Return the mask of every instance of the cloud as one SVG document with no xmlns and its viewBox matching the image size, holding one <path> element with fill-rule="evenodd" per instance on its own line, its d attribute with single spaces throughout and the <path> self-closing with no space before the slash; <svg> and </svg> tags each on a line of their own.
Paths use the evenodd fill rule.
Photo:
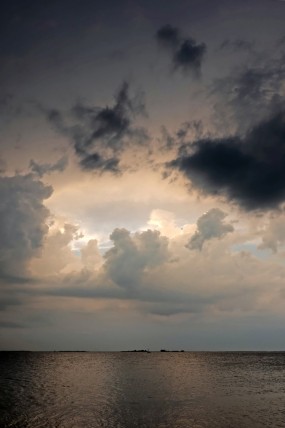
<svg viewBox="0 0 285 428">
<path fill-rule="evenodd" d="M 160 46 L 161 46 L 168 50 L 171 56 L 172 64 L 174 70 L 181 70 L 187 74 L 190 72 L 197 77 L 201 74 L 201 67 L 206 51 L 206 47 L 205 43 L 197 43 L 195 39 L 191 38 L 185 38 L 181 36 L 180 30 L 168 24 L 159 29 L 156 34 L 156 38 Z"/>
<path fill-rule="evenodd" d="M 202 193 L 225 197 L 230 201 L 237 203 L 246 210 L 265 210 L 278 208 L 281 203 L 285 201 L 285 116 L 283 110 L 257 125 L 243 137 L 209 138 L 195 141 L 181 147 L 178 157 L 167 165 L 168 167 L 179 170 L 191 181 L 191 185 Z"/>
<path fill-rule="evenodd" d="M 96 240 L 91 240 L 81 251 L 82 268 L 78 271 L 74 270 L 59 276 L 50 275 L 49 281 L 52 286 L 48 288 L 44 287 L 38 290 L 39 294 L 44 294 L 60 296 L 100 299 L 117 299 L 129 301 L 157 301 L 174 296 L 173 292 L 166 291 L 164 297 L 161 292 L 148 285 L 148 279 L 152 272 L 162 267 L 169 261 L 170 255 L 168 247 L 168 239 L 157 231 L 149 230 L 132 234 L 129 230 L 116 228 L 110 236 L 113 245 L 102 258 L 99 253 Z"/>
<path fill-rule="evenodd" d="M 220 49 L 225 50 L 223 49 L 228 49 L 233 51 L 234 52 L 243 51 L 251 53 L 253 53 L 253 51 L 254 43 L 243 39 L 238 38 L 233 40 L 227 39 L 222 42 L 220 46 Z"/>
<path fill-rule="evenodd" d="M 150 217 L 147 224 L 151 229 L 155 229 L 158 230 L 164 235 L 170 238 L 180 234 L 181 233 L 181 229 L 176 223 L 176 221 L 174 213 L 170 211 L 159 209 L 155 209 L 150 212 Z"/>
<path fill-rule="evenodd" d="M 1 292 L 0 305 L 0 311 L 4 311 L 11 306 L 16 306 L 21 305 L 22 301 L 20 298 L 15 295 L 10 291 L 9 293 Z"/>
<path fill-rule="evenodd" d="M 156 36 L 158 42 L 163 46 L 167 48 L 169 48 L 176 49 L 179 45 L 181 41 L 181 36 L 180 31 L 179 29 L 168 24 L 162 27 L 157 31 Z"/>
<path fill-rule="evenodd" d="M 1 158 L 0 159 L 0 175 L 5 173 L 6 169 L 7 166 L 5 161 Z"/>
<path fill-rule="evenodd" d="M 17 118 L 23 113 L 24 109 L 24 104 L 17 99 L 13 94 L 9 93 L 4 93 L 2 92 L 0 96 L 0 109 L 1 117 L 0 121 L 1 125 L 7 124 L 8 123 Z"/>
<path fill-rule="evenodd" d="M 285 65 L 283 56 L 281 55 L 276 58 L 267 57 L 258 63 L 253 58 L 251 62 L 245 66 L 238 66 L 227 76 L 215 80 L 211 88 L 211 96 L 214 96 L 214 104 L 215 118 L 219 131 L 223 130 L 233 132 L 245 133 L 260 121 L 265 120 L 268 116 L 277 112 L 284 107 L 284 89 Z"/>
<path fill-rule="evenodd" d="M 23 324 L 12 321 L 1 321 L 0 319 L 0 328 L 11 329 L 9 328 L 18 329 L 25 328 L 25 325 Z"/>
<path fill-rule="evenodd" d="M 69 137 L 80 165 L 85 170 L 97 171 L 101 173 L 106 172 L 110 172 L 116 174 L 120 172 L 122 168 L 120 161 L 121 154 L 131 145 L 141 146 L 145 145 L 148 140 L 147 132 L 142 128 L 134 126 L 134 122 L 137 117 L 141 115 L 145 115 L 145 108 L 143 100 L 143 95 L 140 91 L 131 97 L 128 83 L 124 82 L 115 97 L 113 106 L 99 107 L 87 106 L 82 103 L 78 103 L 72 107 L 70 111 L 65 114 L 58 110 L 44 110 L 48 120 L 56 129 L 60 133 Z"/>
<path fill-rule="evenodd" d="M 267 249 L 265 248 L 271 249 L 273 253 L 277 252 L 279 247 L 285 243 L 285 222 L 284 215 L 280 214 L 282 215 L 273 216 L 269 221 L 266 227 L 262 232 L 262 242 L 259 247 L 261 249 Z"/>
<path fill-rule="evenodd" d="M 38 163 L 32 159 L 29 166 L 31 171 L 39 177 L 42 178 L 44 175 L 49 174 L 53 172 L 63 172 L 66 168 L 68 164 L 68 158 L 65 156 L 61 158 L 58 161 L 53 164 L 49 163 L 44 164 Z"/>
<path fill-rule="evenodd" d="M 102 264 L 102 257 L 99 251 L 98 246 L 98 242 L 96 239 L 92 239 L 88 241 L 88 243 L 81 250 L 81 259 L 83 264 L 85 268 L 91 271 L 101 266 Z"/>
<path fill-rule="evenodd" d="M 106 253 L 105 262 L 100 270 L 94 271 L 84 269 L 77 273 L 73 272 L 58 279 L 52 286 L 39 290 L 40 294 L 65 298 L 73 298 L 102 301 L 111 300 L 123 302 L 125 310 L 133 310 L 137 312 L 165 317 L 186 314 L 193 316 L 216 317 L 222 314 L 229 316 L 242 313 L 256 313 L 266 307 L 270 307 L 273 299 L 277 299 L 283 287 L 284 265 L 261 261 L 246 251 L 232 252 L 229 247 L 229 240 L 215 239 L 231 232 L 230 243 L 234 242 L 234 233 L 231 227 L 223 222 L 224 212 L 214 209 L 203 222 L 198 220 L 198 227 L 205 241 L 209 240 L 207 251 L 190 251 L 185 248 L 187 236 L 175 238 L 175 245 L 157 232 L 149 231 L 133 234 L 125 229 L 115 229 L 112 235 L 113 247 Z M 272 287 L 268 291 L 268 281 L 273 278 Z"/>
<path fill-rule="evenodd" d="M 223 211 L 217 208 L 214 208 L 209 211 L 200 217 L 197 222 L 197 230 L 190 240 L 186 246 L 190 249 L 197 249 L 201 251 L 204 243 L 208 240 L 215 238 L 220 238 L 230 232 L 233 232 L 234 230 L 233 226 L 224 222 L 226 215 Z"/>
<path fill-rule="evenodd" d="M 49 231 L 49 234 L 45 238 L 42 247 L 40 256 L 33 260 L 31 264 L 31 270 L 36 277 L 41 278 L 52 275 L 56 275 L 62 272 L 66 272 L 80 269 L 81 265 L 77 256 L 72 251 L 70 247 L 71 242 L 82 238 L 83 236 L 79 231 L 78 227 L 69 223 L 65 223 L 61 228 L 57 227 Z"/>
<path fill-rule="evenodd" d="M 28 263 L 32 257 L 39 255 L 42 245 L 44 237 L 48 229 L 46 225 L 46 221 L 49 215 L 48 209 L 43 205 L 43 201 L 52 195 L 52 188 L 45 185 L 30 174 L 26 175 L 4 176 L 0 176 L 0 198 L 1 202 L 0 207 L 0 278 L 7 280 L 10 278 L 22 277 L 28 274 Z"/>
<path fill-rule="evenodd" d="M 154 267 L 161 264 L 167 260 L 169 256 L 168 247 L 168 239 L 160 235 L 159 231 L 148 230 L 141 233 L 135 233 L 132 237 L 128 230 L 124 229 L 115 229 L 109 238 L 113 241 L 113 246 L 105 255 L 105 260 L 104 269 L 113 282 L 121 287 L 128 289 L 134 289 L 138 287 L 141 282 L 142 276 L 146 269 Z"/>
<path fill-rule="evenodd" d="M 181 69 L 185 72 L 192 71 L 199 77 L 201 70 L 201 66 L 204 55 L 206 51 L 206 45 L 203 43 L 198 45 L 194 39 L 187 39 L 183 41 L 183 42 L 175 53 L 173 58 L 173 62 L 175 69 Z"/>
</svg>

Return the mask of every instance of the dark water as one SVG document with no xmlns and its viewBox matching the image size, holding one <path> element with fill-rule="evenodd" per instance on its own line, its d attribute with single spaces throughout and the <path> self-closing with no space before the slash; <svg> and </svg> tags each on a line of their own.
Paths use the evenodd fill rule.
<svg viewBox="0 0 285 428">
<path fill-rule="evenodd" d="M 58 427 L 75 428 L 102 427 L 115 428 L 155 427 L 159 428 L 210 427 L 226 428 L 285 427 L 285 353 L 184 353 L 0 353 L 0 427 Z"/>
</svg>

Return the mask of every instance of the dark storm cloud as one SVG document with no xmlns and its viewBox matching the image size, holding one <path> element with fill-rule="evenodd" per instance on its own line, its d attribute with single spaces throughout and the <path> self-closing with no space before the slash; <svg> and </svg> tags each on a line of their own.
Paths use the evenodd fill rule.
<svg viewBox="0 0 285 428">
<path fill-rule="evenodd" d="M 183 42 L 175 53 L 173 57 L 173 61 L 175 69 L 181 68 L 184 72 L 193 71 L 198 75 L 200 74 L 202 61 L 206 50 L 206 45 L 203 43 L 198 45 L 194 39 L 187 39 L 183 41 Z"/>
<path fill-rule="evenodd" d="M 131 97 L 128 84 L 124 82 L 115 97 L 114 103 L 112 107 L 90 107 L 80 103 L 77 104 L 66 114 L 57 110 L 52 110 L 46 111 L 47 118 L 59 132 L 67 136 L 71 139 L 74 150 L 79 160 L 80 165 L 84 169 L 104 172 L 108 171 L 114 173 L 120 172 L 120 156 L 130 145 L 137 146 L 143 145 L 149 140 L 146 131 L 142 128 L 134 126 L 134 122 L 137 117 L 145 114 L 145 109 L 142 93 L 138 93 Z"/>
<path fill-rule="evenodd" d="M 191 144 L 182 146 L 178 157 L 167 165 L 171 168 L 178 169 L 190 180 L 193 186 L 203 193 L 221 196 L 237 203 L 247 210 L 266 209 L 277 208 L 285 199 L 285 116 L 283 111 L 257 125 L 243 137 L 234 137 L 215 139 L 202 139 Z"/>
<path fill-rule="evenodd" d="M 27 276 L 27 264 L 31 258 L 37 256 L 42 245 L 43 239 L 48 229 L 45 222 L 49 214 L 47 208 L 43 205 L 43 201 L 51 195 L 53 189 L 49 186 L 45 186 L 42 182 L 37 180 L 31 175 L 26 175 L 4 176 L 0 177 L 0 198 L 1 202 L 0 207 L 0 279 L 6 282 L 12 281 L 21 282 L 19 278 Z"/>
<path fill-rule="evenodd" d="M 158 30 L 156 34 L 156 38 L 160 46 L 166 48 L 170 53 L 174 70 L 178 70 L 179 69 L 186 73 L 191 72 L 196 76 L 200 76 L 202 62 L 204 58 L 206 51 L 206 45 L 203 43 L 198 43 L 192 38 L 185 38 L 181 36 L 180 30 L 170 25 L 165 25 Z"/>
<path fill-rule="evenodd" d="M 233 226 L 224 222 L 226 215 L 223 211 L 217 208 L 214 208 L 209 211 L 200 217 L 197 222 L 197 230 L 190 240 L 186 247 L 190 249 L 197 249 L 201 251 L 203 247 L 204 242 L 211 239 L 216 238 L 220 238 L 224 236 L 228 233 L 234 230 Z"/>
<path fill-rule="evenodd" d="M 29 166 L 31 171 L 35 174 L 40 178 L 47 174 L 49 174 L 53 172 L 63 172 L 66 168 L 68 164 L 68 160 L 65 156 L 61 158 L 58 161 L 53 164 L 49 163 L 45 163 L 45 164 L 38 163 L 32 159 Z"/>
</svg>

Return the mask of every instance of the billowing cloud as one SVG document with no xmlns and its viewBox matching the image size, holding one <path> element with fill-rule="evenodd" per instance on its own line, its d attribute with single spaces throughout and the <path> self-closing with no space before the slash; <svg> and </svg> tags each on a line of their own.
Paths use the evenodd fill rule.
<svg viewBox="0 0 285 428">
<path fill-rule="evenodd" d="M 66 114 L 56 109 L 45 111 L 47 117 L 50 123 L 55 127 L 57 131 L 70 138 L 73 147 L 80 164 L 83 169 L 92 171 L 118 173 L 121 171 L 120 159 L 121 154 L 132 144 L 137 146 L 144 145 L 148 139 L 146 131 L 142 128 L 134 126 L 134 121 L 136 117 L 145 114 L 145 108 L 142 93 L 138 93 L 131 97 L 129 91 L 129 86 L 125 81 L 115 97 L 114 106 L 99 107 L 87 106 L 79 102 Z"/>
<path fill-rule="evenodd" d="M 49 215 L 48 209 L 44 206 L 43 201 L 52 195 L 52 188 L 35 179 L 31 174 L 26 175 L 4 176 L 0 177 L 0 198 L 1 202 L 0 207 L 0 276 L 3 278 L 19 277 L 27 275 L 28 269 L 28 263 L 31 258 L 39 255 L 42 245 L 44 237 L 48 229 L 46 225 L 46 221 Z"/>
<path fill-rule="evenodd" d="M 223 211 L 217 208 L 214 208 L 209 211 L 201 216 L 197 221 L 197 230 L 191 238 L 186 246 L 190 249 L 195 249 L 202 250 L 203 245 L 205 241 L 215 238 L 220 238 L 230 232 L 234 230 L 233 226 L 224 222 L 226 215 Z"/>
<path fill-rule="evenodd" d="M 78 259 L 71 250 L 70 245 L 72 241 L 76 241 L 82 237 L 78 227 L 72 224 L 64 223 L 63 227 L 59 228 L 57 227 L 50 231 L 48 235 L 44 238 L 40 257 L 33 260 L 31 267 L 33 274 L 40 278 L 52 275 L 56 275 L 62 272 L 66 272 L 72 270 L 80 269 L 81 266 Z"/>
<path fill-rule="evenodd" d="M 156 34 L 156 38 L 159 44 L 170 52 L 172 63 L 174 70 L 180 70 L 186 73 L 192 72 L 196 77 L 200 75 L 202 62 L 206 52 L 206 47 L 205 43 L 197 43 L 195 39 L 182 37 L 180 30 L 168 24 L 159 29 Z"/>
<path fill-rule="evenodd" d="M 285 119 L 284 112 L 282 111 L 257 125 L 243 137 L 232 137 L 217 139 L 202 139 L 181 147 L 178 157 L 168 165 L 179 170 L 190 180 L 192 185 L 202 193 L 225 197 L 229 200 L 237 203 L 244 208 L 249 210 L 277 208 L 285 199 Z"/>
<path fill-rule="evenodd" d="M 137 232 L 132 236 L 128 230 L 124 229 L 115 229 L 110 237 L 114 245 L 105 255 L 105 263 L 104 267 L 109 277 L 119 286 L 128 289 L 134 289 L 138 287 L 141 282 L 142 276 L 146 269 L 154 267 L 163 263 L 169 258 L 168 245 L 168 239 L 160 235 L 159 231 L 148 230 L 141 233 Z"/>
<path fill-rule="evenodd" d="M 154 231 L 148 231 L 132 234 L 127 229 L 115 229 L 112 235 L 113 247 L 106 253 L 104 265 L 96 272 L 84 269 L 77 273 L 73 272 L 60 278 L 48 289 L 43 288 L 41 292 L 57 297 L 99 301 L 103 299 L 110 301 L 124 302 L 126 309 L 136 307 L 136 311 L 164 317 L 184 314 L 207 317 L 213 315 L 226 314 L 230 315 L 255 312 L 270 305 L 272 299 L 277 299 L 282 288 L 282 276 L 285 267 L 269 261 L 265 262 L 246 251 L 231 251 L 230 247 L 237 237 L 231 225 L 224 222 L 225 213 L 217 209 L 213 209 L 206 215 L 198 218 L 197 226 L 200 238 L 194 233 L 193 247 L 200 248 L 203 240 L 208 242 L 207 251 L 190 251 L 185 247 L 189 241 L 188 235 L 175 237 L 171 241 Z M 274 278 L 272 288 L 268 290 L 268 278 Z M 229 231 L 233 233 L 226 239 L 213 239 L 225 236 Z"/>
<path fill-rule="evenodd" d="M 101 266 L 102 262 L 102 257 L 99 251 L 98 246 L 98 242 L 96 239 L 92 239 L 88 241 L 88 242 L 81 250 L 81 259 L 84 267 L 89 270 L 91 271 Z"/>
</svg>

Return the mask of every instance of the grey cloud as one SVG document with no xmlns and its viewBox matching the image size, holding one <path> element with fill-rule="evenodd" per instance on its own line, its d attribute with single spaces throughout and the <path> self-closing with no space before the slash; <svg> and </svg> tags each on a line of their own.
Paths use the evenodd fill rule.
<svg viewBox="0 0 285 428">
<path fill-rule="evenodd" d="M 39 177 L 42 178 L 44 175 L 49 174 L 53 172 L 63 172 L 66 168 L 68 164 L 68 158 L 65 156 L 61 158 L 56 162 L 52 164 L 50 163 L 46 163 L 44 164 L 38 163 L 32 159 L 30 162 L 30 170 L 34 173 Z"/>
<path fill-rule="evenodd" d="M 120 161 L 119 157 L 113 157 L 106 159 L 99 154 L 98 153 L 94 153 L 92 154 L 87 154 L 81 159 L 80 163 L 81 167 L 85 170 L 91 170 L 89 171 L 95 170 L 99 171 L 103 173 L 106 172 L 110 172 L 116 174 L 118 174 L 121 170 L 120 165 L 119 167 Z"/>
<path fill-rule="evenodd" d="M 205 241 L 210 240 L 214 238 L 220 238 L 224 236 L 228 233 L 234 230 L 233 226 L 224 222 L 226 215 L 223 211 L 217 208 L 215 208 L 210 210 L 199 218 L 197 222 L 197 230 L 188 243 L 187 248 L 191 249 L 195 249 L 202 250 L 203 245 Z"/>
<path fill-rule="evenodd" d="M 49 197 L 52 192 L 52 188 L 35 179 L 31 174 L 26 175 L 4 176 L 0 177 L 0 198 L 1 202 L 0 207 L 0 275 L 2 279 L 22 277 L 27 275 L 27 264 L 30 259 L 38 254 L 41 248 L 44 236 L 48 229 L 45 222 L 49 214 L 48 209 L 43 205 L 43 201 Z"/>
<path fill-rule="evenodd" d="M 162 142 L 162 149 L 168 151 L 166 150 L 171 150 L 176 147 L 178 148 L 187 142 L 202 138 L 204 131 L 203 125 L 201 121 L 194 120 L 192 121 L 187 121 L 182 123 L 179 128 L 174 134 L 170 134 L 166 128 L 164 127 L 161 128 L 162 137 L 160 141 Z"/>
<path fill-rule="evenodd" d="M 217 293 L 211 293 L 206 296 L 195 294 L 189 291 L 182 291 L 174 287 L 170 288 L 165 288 L 160 284 L 155 284 L 146 282 L 147 271 L 140 271 L 141 278 L 133 287 L 128 284 L 119 285 L 110 284 L 106 276 L 100 277 L 100 275 L 95 277 L 90 271 L 84 270 L 79 274 L 67 276 L 61 281 L 61 287 L 42 288 L 38 293 L 66 297 L 76 297 L 86 299 L 113 299 L 134 301 L 140 304 L 143 311 L 149 313 L 160 315 L 172 315 L 180 313 L 200 312 L 207 305 L 214 303 L 220 299 L 221 295 Z M 133 274 L 132 280 L 138 280 Z M 143 279 L 142 275 L 146 276 Z"/>
<path fill-rule="evenodd" d="M 247 311 L 254 307 L 257 296 L 261 291 L 255 288 L 248 289 L 243 283 L 241 287 L 239 282 L 240 278 L 236 276 L 237 265 L 239 262 L 238 257 L 233 260 L 229 260 L 231 265 L 234 264 L 234 286 L 229 287 L 225 290 L 221 289 L 205 290 L 200 292 L 192 290 L 192 286 L 197 286 L 197 277 L 195 273 L 196 269 L 193 265 L 183 273 L 188 276 L 188 290 L 180 288 L 180 281 L 178 276 L 170 288 L 164 285 L 169 284 L 169 280 L 161 269 L 161 275 L 148 278 L 147 271 L 143 272 L 144 278 L 133 288 L 114 285 L 109 283 L 106 277 L 96 277 L 87 271 L 83 271 L 77 276 L 72 275 L 64 278 L 60 281 L 60 287 L 54 285 L 48 288 L 39 290 L 39 294 L 61 297 L 75 297 L 85 299 L 104 299 L 130 301 L 136 304 L 136 308 L 142 312 L 160 316 L 172 316 L 182 314 L 189 314 L 196 315 L 205 312 L 211 308 L 215 308 L 220 311 L 231 312 L 235 310 Z M 217 278 L 209 273 L 206 277 L 209 285 L 213 286 Z M 201 266 L 197 267 L 201 276 Z M 229 284 L 233 285 L 231 276 Z M 193 263 L 198 260 L 194 258 Z"/>
<path fill-rule="evenodd" d="M 177 158 L 168 164 L 168 168 L 178 169 L 190 180 L 193 187 L 204 193 L 225 197 L 229 200 L 237 203 L 247 210 L 264 210 L 278 208 L 281 203 L 285 201 L 285 119 L 284 112 L 282 111 L 257 125 L 243 137 L 214 138 L 202 139 L 181 147 Z"/>
<path fill-rule="evenodd" d="M 23 113 L 24 107 L 24 103 L 17 99 L 13 94 L 9 93 L 2 92 L 0 95 L 0 110 L 1 116 L 0 121 L 1 125 L 6 124 L 13 120 L 13 119 L 17 118 Z"/>
<path fill-rule="evenodd" d="M 14 328 L 12 329 L 25 328 L 25 325 L 23 324 L 11 321 L 0 321 L 0 328 L 4 328 L 9 329 Z"/>
<path fill-rule="evenodd" d="M 0 174 L 1 174 L 5 173 L 6 169 L 6 163 L 1 157 L 0 160 Z"/>
<path fill-rule="evenodd" d="M 247 132 L 255 124 L 265 119 L 271 114 L 279 111 L 284 105 L 284 92 L 285 64 L 284 59 L 281 55 L 278 59 L 268 58 L 260 64 L 248 65 L 245 67 L 239 67 L 228 76 L 216 80 L 212 86 L 211 95 L 215 97 L 214 104 L 215 113 L 218 127 L 223 129 L 236 130 L 241 133 Z"/>
<path fill-rule="evenodd" d="M 104 266 L 95 272 L 88 267 L 83 269 L 79 272 L 75 272 L 50 279 L 49 285 L 39 287 L 30 291 L 34 294 L 70 298 L 119 300 L 131 303 L 130 307 L 141 312 L 162 316 L 174 316 L 180 314 L 198 315 L 202 313 L 208 313 L 214 310 L 219 312 L 248 311 L 255 307 L 258 298 L 268 291 L 268 280 L 276 270 L 276 265 L 267 266 L 254 257 L 244 252 L 238 253 L 231 253 L 216 241 L 216 245 L 210 246 L 208 254 L 198 251 L 185 251 L 184 242 L 180 242 L 182 259 L 175 263 L 171 262 L 173 255 L 168 247 L 167 239 L 156 232 L 150 231 L 133 234 L 124 229 L 115 229 L 112 235 L 113 247 L 106 255 Z M 223 221 L 224 213 L 212 209 L 210 218 L 200 222 L 200 233 L 204 234 L 205 240 L 220 236 L 231 231 Z M 278 279 L 282 277 L 284 270 L 281 266 L 278 272 Z M 282 283 L 281 279 L 277 286 L 277 292 Z M 253 283 L 259 285 L 249 287 Z"/>
<path fill-rule="evenodd" d="M 185 73 L 190 71 L 194 72 L 196 76 L 200 76 L 202 61 L 206 52 L 206 45 L 203 43 L 199 44 L 193 39 L 187 39 L 183 41 L 183 42 L 175 53 L 173 58 L 173 62 L 175 69 L 182 69 Z"/>
<path fill-rule="evenodd" d="M 201 67 L 206 51 L 206 43 L 197 43 L 195 39 L 182 37 L 180 30 L 170 25 L 165 25 L 158 30 L 156 34 L 156 38 L 160 46 L 165 48 L 170 52 L 172 63 L 174 70 L 180 70 L 186 73 L 192 72 L 197 78 L 201 72 Z"/>
<path fill-rule="evenodd" d="M 141 115 L 145 115 L 145 109 L 142 93 L 138 93 L 131 97 L 128 84 L 124 82 L 115 97 L 114 105 L 111 107 L 90 107 L 78 102 L 67 114 L 55 109 L 44 112 L 50 123 L 55 127 L 57 131 L 69 137 L 81 167 L 86 170 L 94 170 L 102 173 L 108 171 L 116 174 L 121 171 L 120 158 L 121 154 L 131 145 L 145 145 L 148 140 L 148 136 L 146 132 L 143 128 L 134 126 L 134 122 L 137 117 Z"/>
<path fill-rule="evenodd" d="M 203 125 L 201 121 L 189 121 L 182 123 L 180 127 L 176 133 L 176 135 L 179 140 L 180 144 L 184 142 L 185 142 L 186 137 L 189 140 L 191 137 L 195 139 L 200 138 L 203 133 Z"/>
<path fill-rule="evenodd" d="M 112 248 L 105 254 L 105 263 L 104 267 L 108 276 L 118 285 L 123 288 L 132 289 L 136 288 L 140 284 L 142 275 L 145 270 L 161 264 L 167 261 L 169 256 L 168 247 L 168 239 L 160 235 L 158 231 L 149 230 L 141 233 L 137 233 L 131 236 L 130 232 L 125 229 L 115 229 L 110 238 L 114 244 Z"/>
<path fill-rule="evenodd" d="M 189 295 L 181 301 L 164 302 L 163 305 L 159 302 L 147 302 L 143 307 L 146 312 L 155 315 L 163 316 L 167 317 L 175 315 L 184 314 L 195 314 L 203 312 L 208 305 L 214 303 L 216 299 L 214 296 L 210 296 L 206 297 L 195 295 Z"/>
<path fill-rule="evenodd" d="M 278 40 L 276 46 L 277 44 L 277 48 L 278 47 L 285 45 L 285 36 L 282 37 L 278 39 L 280 40 Z"/>
<path fill-rule="evenodd" d="M 19 297 L 13 294 L 9 293 L 9 297 L 5 292 L 4 294 L 0 296 L 0 311 L 5 311 L 8 307 L 12 306 L 16 306 L 21 305 L 22 301 Z"/>
<path fill-rule="evenodd" d="M 88 243 L 81 251 L 82 260 L 84 267 L 81 271 L 76 274 L 73 273 L 62 278 L 61 282 L 62 288 L 55 287 L 51 290 L 46 291 L 48 294 L 74 297 L 91 298 L 125 299 L 152 300 L 161 299 L 161 293 L 151 289 L 146 283 L 146 279 L 151 272 L 157 268 L 162 266 L 170 260 L 170 253 L 168 247 L 168 239 L 156 231 L 149 230 L 132 234 L 129 230 L 116 228 L 109 238 L 113 241 L 113 247 L 106 252 L 103 258 L 99 254 L 96 240 L 90 240 Z M 96 268 L 99 268 L 96 273 Z"/>
<path fill-rule="evenodd" d="M 227 49 L 231 50 L 235 52 L 239 51 L 243 51 L 251 53 L 253 52 L 254 44 L 254 43 L 247 40 L 242 39 L 238 38 L 233 40 L 227 39 L 222 42 L 220 46 L 220 50 L 221 48 L 222 50 Z"/>
<path fill-rule="evenodd" d="M 161 45 L 165 47 L 174 49 L 178 47 L 181 41 L 181 36 L 180 31 L 179 29 L 168 24 L 162 27 L 157 31 L 156 36 L 157 40 Z"/>
</svg>

